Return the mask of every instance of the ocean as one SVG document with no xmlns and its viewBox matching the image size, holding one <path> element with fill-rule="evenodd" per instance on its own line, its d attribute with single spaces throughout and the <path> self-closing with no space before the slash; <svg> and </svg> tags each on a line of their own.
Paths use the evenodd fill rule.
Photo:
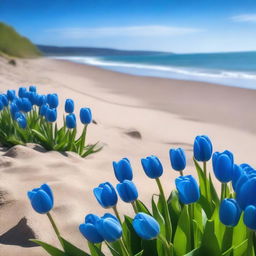
<svg viewBox="0 0 256 256">
<path fill-rule="evenodd" d="M 236 52 L 232 53 L 228 53 L 176 54 L 162 53 L 147 55 L 115 56 L 63 56 L 53 57 L 55 58 L 68 60 L 74 62 L 96 66 L 106 69 L 124 73 L 142 76 L 148 76 L 186 80 L 202 81 L 215 83 L 228 86 L 233 86 L 254 89 L 256 89 L 256 52 Z"/>
</svg>

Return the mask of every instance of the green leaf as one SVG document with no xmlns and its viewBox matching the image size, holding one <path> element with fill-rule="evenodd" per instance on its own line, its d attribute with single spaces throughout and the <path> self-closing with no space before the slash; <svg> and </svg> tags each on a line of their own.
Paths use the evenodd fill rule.
<svg viewBox="0 0 256 256">
<path fill-rule="evenodd" d="M 198 248 L 200 246 L 202 238 L 202 231 L 200 229 L 199 225 L 195 219 L 192 220 L 193 233 L 194 243 L 194 247 Z"/>
<path fill-rule="evenodd" d="M 147 214 L 152 215 L 148 209 L 144 204 L 142 201 L 138 200 L 134 201 L 136 202 L 136 206 L 139 212 L 143 212 Z"/>
<path fill-rule="evenodd" d="M 211 175 L 209 172 L 209 180 L 211 199 L 216 203 L 214 204 L 218 206 L 220 204 L 220 200 L 218 195 L 216 191 L 212 181 Z"/>
<path fill-rule="evenodd" d="M 246 251 L 247 252 L 248 243 L 248 239 L 245 240 L 241 243 L 235 247 L 234 246 L 233 252 L 233 256 L 243 256 L 247 255 Z"/>
<path fill-rule="evenodd" d="M 104 256 L 104 255 L 101 251 L 97 246 L 97 245 L 92 243 L 88 241 L 88 245 L 91 255 L 92 256 Z"/>
<path fill-rule="evenodd" d="M 186 204 L 183 208 L 179 219 L 178 222 L 177 228 L 174 237 L 174 242 L 173 242 L 175 254 L 177 256 L 182 256 L 189 252 L 191 249 L 191 230 L 190 226 L 191 226 L 189 213 L 188 211 L 188 207 Z"/>
<path fill-rule="evenodd" d="M 39 245 L 52 256 L 70 256 L 68 255 L 64 252 L 57 248 L 49 244 L 36 239 L 31 239 L 29 240 Z"/>
<path fill-rule="evenodd" d="M 200 248 L 196 248 L 194 249 L 188 253 L 183 256 L 202 256 L 200 253 Z"/>
<path fill-rule="evenodd" d="M 211 219 L 213 213 L 212 210 L 212 206 L 210 202 L 202 195 L 201 194 L 200 198 L 197 203 L 199 203 L 202 208 L 206 214 L 208 219 Z"/>
<path fill-rule="evenodd" d="M 215 234 L 214 229 L 214 221 L 212 220 L 208 220 L 206 224 L 204 234 L 203 232 L 202 243 L 200 249 L 200 255 L 215 256 L 221 255 L 221 252 L 218 241 Z"/>
<path fill-rule="evenodd" d="M 121 256 L 121 254 L 117 251 L 109 244 L 107 242 L 107 246 L 111 252 L 112 255 L 115 256 Z"/>
<path fill-rule="evenodd" d="M 61 236 L 64 246 L 65 252 L 70 256 L 89 256 L 89 254 L 88 254 L 75 246 L 66 240 L 62 237 Z"/>
<path fill-rule="evenodd" d="M 197 163 L 196 159 L 193 159 L 194 161 L 195 166 L 197 171 L 200 187 L 201 196 L 202 194 L 205 198 L 206 197 L 206 193 L 205 180 L 206 178 L 204 173 L 198 162 Z"/>
<path fill-rule="evenodd" d="M 233 227 L 229 227 L 225 226 L 225 229 L 222 241 L 222 252 L 226 252 L 228 250 L 232 247 L 232 243 L 233 231 Z"/>
<path fill-rule="evenodd" d="M 244 213 L 242 213 L 240 219 L 238 223 L 234 228 L 233 237 L 233 244 L 235 247 L 239 245 L 247 239 L 247 227 L 244 225 L 243 218 Z"/>
<path fill-rule="evenodd" d="M 136 254 L 135 255 L 135 256 L 139 256 L 143 255 L 143 249 L 142 251 Z"/>
<path fill-rule="evenodd" d="M 141 245 L 142 243 L 143 256 L 158 256 L 157 248 L 156 239 L 152 240 L 142 240 Z"/>
</svg>

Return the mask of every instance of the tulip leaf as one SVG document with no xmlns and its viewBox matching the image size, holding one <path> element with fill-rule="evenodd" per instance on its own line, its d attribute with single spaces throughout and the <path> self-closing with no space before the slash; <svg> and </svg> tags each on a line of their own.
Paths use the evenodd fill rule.
<svg viewBox="0 0 256 256">
<path fill-rule="evenodd" d="M 222 248 L 221 246 L 222 252 L 224 252 L 231 248 L 232 246 L 233 231 L 233 227 L 227 227 L 226 225 L 222 241 Z"/>
<path fill-rule="evenodd" d="M 55 247 L 49 244 L 36 239 L 31 239 L 29 240 L 39 245 L 52 256 L 69 256 L 66 253 Z"/>
<path fill-rule="evenodd" d="M 143 254 L 143 250 L 138 253 L 133 256 L 142 256 Z"/>
<path fill-rule="evenodd" d="M 198 201 L 198 202 L 206 214 L 208 219 L 211 219 L 212 213 L 213 215 L 212 210 L 212 206 L 210 202 L 202 195 L 201 195 L 199 200 Z"/>
<path fill-rule="evenodd" d="M 221 255 L 221 252 L 217 238 L 214 231 L 214 221 L 212 220 L 208 220 L 206 224 L 202 239 L 202 241 L 200 249 L 200 255 L 214 256 Z"/>
<path fill-rule="evenodd" d="M 152 215 L 148 209 L 144 204 L 142 201 L 138 200 L 134 201 L 136 202 L 136 206 L 139 212 L 143 212 L 147 214 Z"/>
<path fill-rule="evenodd" d="M 88 256 L 90 255 L 86 253 L 69 242 L 62 237 L 62 239 L 65 251 L 69 256 Z"/>
<path fill-rule="evenodd" d="M 233 245 L 236 246 L 240 244 L 245 240 L 246 240 L 247 236 L 247 229 L 245 225 L 244 226 L 243 217 L 244 213 L 242 213 L 240 219 L 238 223 L 234 228 L 233 237 Z M 238 234 L 240 235 L 237 235 Z"/>
<path fill-rule="evenodd" d="M 194 249 L 188 253 L 183 256 L 201 256 L 200 252 L 200 248 L 196 248 Z"/>
<path fill-rule="evenodd" d="M 104 256 L 104 255 L 98 247 L 97 245 L 92 243 L 88 241 L 88 245 L 91 255 L 92 256 Z"/>
<path fill-rule="evenodd" d="M 245 240 L 241 243 L 235 247 L 233 249 L 233 256 L 247 256 L 248 240 L 247 238 L 246 240 Z"/>
<path fill-rule="evenodd" d="M 212 180 L 210 172 L 209 175 L 209 181 L 211 198 L 215 203 L 215 205 L 219 205 L 220 201 L 220 200 L 214 186 Z"/>
<path fill-rule="evenodd" d="M 187 205 L 185 205 L 182 210 L 179 218 L 177 228 L 174 236 L 174 240 L 173 242 L 175 254 L 177 256 L 182 256 L 189 252 L 191 249 L 191 227 L 190 218 Z"/>
<path fill-rule="evenodd" d="M 200 187 L 201 196 L 202 194 L 205 198 L 206 196 L 206 188 L 205 184 L 206 184 L 205 182 L 206 178 L 204 173 L 198 162 L 197 163 L 196 159 L 193 159 L 194 161 L 195 166 L 197 171 Z"/>
<path fill-rule="evenodd" d="M 192 225 L 193 229 L 192 227 L 193 235 L 194 247 L 197 248 L 200 246 L 202 237 L 202 231 L 200 229 L 199 225 L 196 220 L 193 219 L 192 221 Z"/>
<path fill-rule="evenodd" d="M 115 256 L 121 256 L 121 254 L 117 251 L 108 243 L 107 242 L 107 246 L 111 252 L 112 255 Z"/>
<path fill-rule="evenodd" d="M 142 240 L 141 245 L 142 245 L 143 255 L 144 256 L 158 256 L 157 247 L 157 240 L 155 239 L 151 240 Z"/>
</svg>

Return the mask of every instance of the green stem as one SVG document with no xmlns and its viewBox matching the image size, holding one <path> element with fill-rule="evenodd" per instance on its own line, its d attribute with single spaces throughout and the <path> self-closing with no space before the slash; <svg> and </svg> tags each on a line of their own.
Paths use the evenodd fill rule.
<svg viewBox="0 0 256 256">
<path fill-rule="evenodd" d="M 160 233 L 157 238 L 160 240 L 161 240 L 161 241 L 164 245 L 165 251 L 164 249 L 165 253 L 165 256 L 170 256 L 172 255 L 172 251 L 171 247 L 166 240 Z"/>
<path fill-rule="evenodd" d="M 138 213 L 138 209 L 136 205 L 136 201 L 135 201 L 131 202 L 131 203 L 135 213 L 136 215 Z"/>
<path fill-rule="evenodd" d="M 167 242 L 170 243 L 172 238 L 172 226 L 169 212 L 167 203 L 164 192 L 162 185 L 159 178 L 157 178 L 155 179 L 159 189 L 160 193 L 160 198 L 162 201 L 162 202 L 164 209 L 165 220 L 166 228 L 166 234 Z"/>
<path fill-rule="evenodd" d="M 123 252 L 123 255 L 126 256 L 130 256 L 130 254 L 126 247 L 122 238 L 119 240 L 121 248 Z"/>
<path fill-rule="evenodd" d="M 81 139 L 79 147 L 79 154 L 82 155 L 83 153 L 84 148 L 85 144 L 85 142 L 87 130 L 88 125 L 85 125 L 81 136 Z"/>
<path fill-rule="evenodd" d="M 248 240 L 247 253 L 246 255 L 248 256 L 252 256 L 253 254 L 253 250 L 254 252 L 253 247 L 253 235 L 254 231 L 249 229 L 248 227 L 247 230 L 247 236 Z"/>
<path fill-rule="evenodd" d="M 227 184 L 226 183 L 222 183 L 221 186 L 221 200 L 225 199 L 226 197 L 226 192 L 227 188 L 226 190 Z"/>
<path fill-rule="evenodd" d="M 183 176 L 184 176 L 183 171 L 180 171 L 180 175 Z"/>
<path fill-rule="evenodd" d="M 59 231 L 49 211 L 47 214 L 47 218 L 48 217 L 55 232 L 65 252 L 64 244 Z"/>
<path fill-rule="evenodd" d="M 208 193 L 207 178 L 207 170 L 206 161 L 204 161 L 203 164 L 204 179 L 205 187 L 206 199 L 208 199 Z"/>
<path fill-rule="evenodd" d="M 116 206 L 114 206 L 112 207 L 114 212 L 120 223 L 121 225 L 121 222 L 122 224 L 121 219 Z"/>
</svg>

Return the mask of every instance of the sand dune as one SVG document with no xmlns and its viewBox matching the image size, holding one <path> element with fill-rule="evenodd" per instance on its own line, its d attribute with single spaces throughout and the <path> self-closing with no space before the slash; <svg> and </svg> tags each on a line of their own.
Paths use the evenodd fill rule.
<svg viewBox="0 0 256 256">
<path fill-rule="evenodd" d="M 55 207 L 52 213 L 64 237 L 72 241 L 78 246 L 85 249 L 87 245 L 78 230 L 78 225 L 82 223 L 86 213 L 96 213 L 101 214 L 105 212 L 97 203 L 92 193 L 92 189 L 102 182 L 108 181 L 117 184 L 113 174 L 112 161 L 125 157 L 130 158 L 134 171 L 134 180 L 138 187 L 140 198 L 148 204 L 152 192 L 157 191 L 155 183 L 146 177 L 140 165 L 140 159 L 148 155 L 155 154 L 162 160 L 165 170 L 163 177 L 163 183 L 168 194 L 174 186 L 174 179 L 179 175 L 170 168 L 168 152 L 171 147 L 183 147 L 186 151 L 188 159 L 188 166 L 185 173 L 194 173 L 192 166 L 192 146 L 194 138 L 197 134 L 208 134 L 212 139 L 215 150 L 221 151 L 228 149 L 234 152 L 237 163 L 247 162 L 256 167 L 255 152 L 256 125 L 254 115 L 255 103 L 255 91 L 200 83 L 163 79 L 129 76 L 82 65 L 46 59 L 28 60 L 18 60 L 16 68 L 7 64 L 5 60 L 0 59 L 0 91 L 26 85 L 35 84 L 42 93 L 55 92 L 59 94 L 62 105 L 67 97 L 75 99 L 76 105 L 76 114 L 84 106 L 91 107 L 96 124 L 91 124 L 88 130 L 88 142 L 100 141 L 105 147 L 102 151 L 85 159 L 81 158 L 73 153 L 47 152 L 38 145 L 18 146 L 8 149 L 1 148 L 0 154 L 0 255 L 7 256 L 19 255 L 30 256 L 46 255 L 42 249 L 28 242 L 27 238 L 36 237 L 44 241 L 58 245 L 46 216 L 35 213 L 32 209 L 26 195 L 27 191 L 43 183 L 47 183 L 52 187 L 55 197 Z M 118 207 L 122 213 L 133 215 L 131 206 L 119 201 Z"/>
</svg>

